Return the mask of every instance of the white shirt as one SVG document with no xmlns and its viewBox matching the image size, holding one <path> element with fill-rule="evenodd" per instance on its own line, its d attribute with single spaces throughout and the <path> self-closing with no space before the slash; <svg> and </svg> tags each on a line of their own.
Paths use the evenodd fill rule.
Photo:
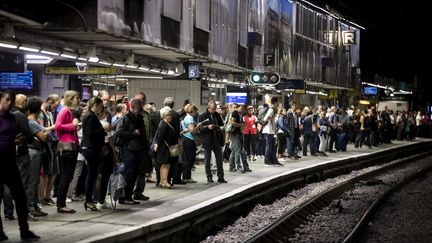
<svg viewBox="0 0 432 243">
<path fill-rule="evenodd" d="M 268 123 L 264 126 L 262 134 L 275 134 L 275 128 L 274 115 L 274 111 L 273 107 L 270 107 L 267 112 L 264 118 L 264 121 L 267 121 L 268 119 Z"/>
</svg>

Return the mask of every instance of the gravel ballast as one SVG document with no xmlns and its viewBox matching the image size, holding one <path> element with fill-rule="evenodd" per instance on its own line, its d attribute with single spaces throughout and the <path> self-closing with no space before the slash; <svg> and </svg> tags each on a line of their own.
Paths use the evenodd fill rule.
<svg viewBox="0 0 432 243">
<path fill-rule="evenodd" d="M 343 240 L 348 233 L 357 222 L 358 218 L 363 214 L 365 209 L 391 184 L 396 182 L 406 174 L 414 171 L 419 167 L 415 166 L 409 166 L 398 170 L 399 175 L 394 174 L 377 177 L 384 182 L 375 186 L 368 186 L 364 185 L 356 187 L 354 190 L 344 193 L 340 199 L 335 201 L 332 206 L 324 208 L 315 215 L 311 217 L 309 223 L 298 228 L 295 235 L 289 239 L 294 242 L 337 242 Z M 322 182 L 310 184 L 298 190 L 292 191 L 285 197 L 275 201 L 273 204 L 265 205 L 258 205 L 245 217 L 241 217 L 233 224 L 225 228 L 213 236 L 209 236 L 204 242 L 240 242 L 250 237 L 262 228 L 276 220 L 286 212 L 290 210 L 314 196 L 337 184 L 380 167 L 381 166 L 374 166 L 358 171 L 354 171 L 349 174 L 326 180 Z M 427 159 L 423 159 L 420 161 L 427 161 Z"/>
</svg>

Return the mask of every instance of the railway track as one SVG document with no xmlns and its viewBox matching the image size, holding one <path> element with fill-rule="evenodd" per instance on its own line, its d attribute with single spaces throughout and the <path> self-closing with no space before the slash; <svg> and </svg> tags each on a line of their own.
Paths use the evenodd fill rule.
<svg viewBox="0 0 432 243">
<path fill-rule="evenodd" d="M 310 217 L 336 201 L 342 194 L 355 188 L 356 184 L 361 181 L 367 181 L 380 175 L 390 173 L 394 170 L 426 156 L 432 154 L 432 152 L 424 152 L 402 159 L 398 159 L 379 168 L 353 178 L 347 181 L 338 184 L 313 197 L 289 211 L 277 220 L 265 227 L 249 238 L 242 242 L 289 242 L 291 237 L 295 234 L 298 227 L 307 223 L 310 219 Z M 391 193 L 395 191 L 408 182 L 429 171 L 432 170 L 432 165 L 425 165 L 420 170 L 405 177 L 390 187 L 374 201 L 370 205 L 365 212 L 345 238 L 344 242 L 356 242 L 362 234 L 371 218 L 380 206 Z"/>
</svg>

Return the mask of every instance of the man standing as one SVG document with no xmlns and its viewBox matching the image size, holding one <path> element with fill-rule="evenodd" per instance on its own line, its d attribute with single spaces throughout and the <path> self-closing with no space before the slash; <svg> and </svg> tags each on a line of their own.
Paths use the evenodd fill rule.
<svg viewBox="0 0 432 243">
<path fill-rule="evenodd" d="M 231 134 L 231 143 L 230 166 L 230 171 L 236 170 L 237 172 L 242 173 L 247 172 L 245 171 L 250 171 L 249 166 L 246 159 L 242 159 L 243 165 L 243 169 L 240 165 L 240 160 L 243 155 L 243 129 L 244 125 L 243 120 L 243 116 L 245 112 L 245 108 L 243 105 L 239 105 L 237 109 L 232 112 L 230 120 L 232 119 L 231 123 L 234 128 Z"/>
<path fill-rule="evenodd" d="M 150 174 L 151 178 L 151 172 L 153 168 L 152 163 L 150 156 L 144 156 L 144 160 L 140 162 L 138 174 L 134 191 L 133 196 L 133 200 L 145 201 L 149 200 L 149 197 L 143 194 L 146 184 L 147 174 Z M 151 118 L 149 113 L 143 108 L 141 114 L 143 117 L 144 124 L 146 132 L 146 137 L 147 141 L 152 141 L 153 137 L 153 132 L 154 130 L 151 122 Z M 141 100 L 144 106 L 146 103 L 146 95 L 142 92 L 140 92 L 135 95 L 135 98 Z M 150 149 L 145 148 L 146 152 Z"/>
<path fill-rule="evenodd" d="M 279 163 L 276 157 L 276 152 L 275 139 L 274 137 L 276 133 L 275 128 L 275 122 L 274 117 L 275 113 L 274 110 L 278 105 L 278 101 L 277 97 L 273 97 L 271 100 L 271 104 L 263 120 L 266 123 L 263 128 L 263 132 L 265 139 L 266 144 L 265 151 L 265 165 L 284 166 L 280 163 Z"/>
<path fill-rule="evenodd" d="M 3 184 L 7 185 L 12 193 L 14 199 L 16 203 L 16 209 L 18 217 L 18 221 L 20 228 L 20 235 L 22 240 L 29 240 L 33 241 L 41 239 L 40 237 L 31 232 L 27 221 L 28 213 L 26 195 L 16 161 L 16 142 L 21 142 L 18 140 L 23 140 L 26 138 L 22 137 L 16 140 L 17 128 L 17 123 L 15 117 L 10 112 L 11 109 L 15 101 L 15 95 L 12 93 L 7 91 L 5 92 L 0 92 L 0 124 L 2 124 L 0 127 L 0 156 L 2 159 L 2 168 L 0 171 L 0 201 L 3 195 Z M 4 232 L 2 222 L 0 217 L 0 241 L 8 240 L 8 238 Z M 21 102 L 23 97 L 21 96 Z"/>
<path fill-rule="evenodd" d="M 210 165 L 211 159 L 211 153 L 214 152 L 216 158 L 217 174 L 219 183 L 226 183 L 224 176 L 222 160 L 222 152 L 221 141 L 218 139 L 224 139 L 223 135 L 218 134 L 216 133 L 221 133 L 221 128 L 223 125 L 223 121 L 219 113 L 216 112 L 216 102 L 212 100 L 208 102 L 208 108 L 204 113 L 199 116 L 199 122 L 203 124 L 203 125 L 200 131 L 203 136 L 203 146 L 205 150 L 205 157 L 204 159 L 206 176 L 209 183 L 213 182 Z"/>
<path fill-rule="evenodd" d="M 127 184 L 125 188 L 125 197 L 119 200 L 119 204 L 127 204 L 129 205 L 138 204 L 140 203 L 132 199 L 133 191 L 138 174 L 140 163 L 144 160 L 144 156 L 146 156 L 149 147 L 144 124 L 144 120 L 142 115 L 143 103 L 140 99 L 132 99 L 130 111 L 120 120 L 116 132 L 120 139 L 124 141 L 121 152 L 121 156 L 125 166 L 125 169 L 123 173 L 124 178 Z"/>
</svg>

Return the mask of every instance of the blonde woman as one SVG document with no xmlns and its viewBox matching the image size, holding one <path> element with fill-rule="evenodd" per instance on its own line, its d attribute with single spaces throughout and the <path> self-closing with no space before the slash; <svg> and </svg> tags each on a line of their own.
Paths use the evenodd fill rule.
<svg viewBox="0 0 432 243">
<path fill-rule="evenodd" d="M 66 206 L 66 198 L 69 185 L 73 177 L 77 159 L 77 149 L 79 145 L 77 131 L 80 129 L 79 120 L 73 116 L 73 113 L 78 106 L 80 101 L 79 93 L 73 90 L 69 90 L 64 93 L 64 108 L 59 113 L 55 125 L 59 142 L 73 142 L 76 149 L 74 152 L 66 154 L 61 153 L 59 154 L 60 172 L 60 179 L 57 198 L 57 212 L 62 213 L 75 213 L 76 211 Z"/>
</svg>

